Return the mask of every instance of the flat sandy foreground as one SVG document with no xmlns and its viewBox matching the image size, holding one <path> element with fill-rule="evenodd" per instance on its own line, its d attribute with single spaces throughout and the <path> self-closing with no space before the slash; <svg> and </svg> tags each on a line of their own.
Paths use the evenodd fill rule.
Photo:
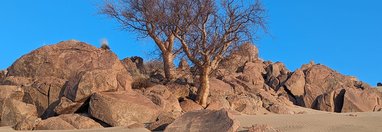
<svg viewBox="0 0 382 132">
<path fill-rule="evenodd" d="M 332 113 L 319 111 L 298 107 L 295 108 L 306 112 L 304 114 L 286 115 L 273 114 L 267 115 L 233 115 L 240 123 L 240 127 L 239 132 L 246 132 L 248 127 L 256 124 L 263 125 L 268 125 L 282 132 L 382 132 L 382 112 L 374 112 L 352 113 Z M 114 127 L 114 128 L 95 129 L 87 130 L 60 130 L 54 132 L 148 132 L 148 129 L 130 129 Z M 0 132 L 5 132 L 14 131 L 11 127 L 0 127 Z M 39 131 L 42 132 L 47 132 L 45 131 Z"/>
</svg>

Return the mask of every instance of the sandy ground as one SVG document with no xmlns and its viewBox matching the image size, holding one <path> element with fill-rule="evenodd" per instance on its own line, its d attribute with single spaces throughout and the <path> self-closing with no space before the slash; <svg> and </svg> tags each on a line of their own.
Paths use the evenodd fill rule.
<svg viewBox="0 0 382 132">
<path fill-rule="evenodd" d="M 33 131 L 36 132 L 150 132 L 150 131 L 144 128 L 130 129 L 114 127 L 115 128 L 111 128 L 95 129 L 78 130 L 45 130 Z M 0 132 L 23 132 L 21 131 L 16 131 L 14 130 L 10 127 L 0 127 Z"/>
<path fill-rule="evenodd" d="M 300 111 L 305 111 L 304 114 L 286 115 L 268 114 L 270 115 L 233 115 L 240 123 L 240 127 L 239 132 L 246 132 L 247 128 L 252 126 L 256 124 L 261 125 L 268 125 L 282 132 L 382 132 L 382 112 L 374 112 L 352 113 L 332 113 L 320 111 L 299 107 L 295 106 L 294 109 L 298 109 Z M 115 128 L 106 128 L 104 129 L 82 130 L 68 130 L 52 131 L 55 132 L 147 132 L 147 129 L 137 129 Z M 14 131 L 11 127 L 0 127 L 0 132 L 5 132 Z M 46 131 L 39 131 L 42 132 L 48 132 Z"/>
<path fill-rule="evenodd" d="M 382 132 L 382 112 L 374 112 L 352 113 L 331 113 L 325 112 L 306 109 L 307 113 L 306 114 L 286 115 L 278 115 L 274 114 L 270 115 L 235 115 L 235 118 L 240 121 L 241 129 L 240 127 L 239 131 L 245 132 L 246 128 L 256 124 L 262 125 L 263 124 L 268 125 L 282 132 Z"/>
</svg>

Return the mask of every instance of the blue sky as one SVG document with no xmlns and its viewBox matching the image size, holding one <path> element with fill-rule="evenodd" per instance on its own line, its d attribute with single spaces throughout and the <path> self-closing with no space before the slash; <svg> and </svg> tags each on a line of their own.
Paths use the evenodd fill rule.
<svg viewBox="0 0 382 132">
<path fill-rule="evenodd" d="M 270 34 L 260 36 L 260 40 L 255 43 L 260 48 L 260 55 L 264 60 L 279 61 L 284 62 L 290 70 L 294 70 L 311 60 L 326 65 L 343 74 L 355 76 L 361 80 L 373 85 L 382 80 L 381 60 L 382 40 L 382 18 L 380 14 L 382 10 L 382 1 L 374 0 L 313 0 L 263 0 L 268 12 L 268 26 Z M 152 54 L 153 44 L 151 40 L 146 38 L 137 39 L 137 34 L 119 30 L 118 24 L 104 16 L 97 15 L 97 6 L 101 0 L 35 0 L 31 1 L 7 0 L 0 3 L 0 42 L 1 46 L 0 59 L 0 69 L 6 69 L 18 58 L 41 46 L 56 43 L 63 40 L 74 39 L 86 42 L 98 46 L 101 39 L 107 38 L 113 51 L 121 58 L 132 56 L 141 56 L 147 59 L 154 58 Z"/>
</svg>

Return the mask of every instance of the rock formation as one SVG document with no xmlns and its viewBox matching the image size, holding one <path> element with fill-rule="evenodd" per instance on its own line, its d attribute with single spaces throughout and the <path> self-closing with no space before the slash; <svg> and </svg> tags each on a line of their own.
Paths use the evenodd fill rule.
<svg viewBox="0 0 382 132">
<path fill-rule="evenodd" d="M 343 75 L 323 65 L 311 63 L 305 65 L 293 72 L 289 71 L 283 63 L 264 61 L 258 57 L 258 49 L 252 44 L 248 43 L 243 45 L 222 61 L 218 68 L 210 78 L 210 94 L 208 98 L 208 106 L 204 108 L 194 101 L 199 83 L 196 74 L 197 70 L 188 64 L 186 60 L 182 60 L 176 72 L 175 81 L 164 81 L 163 64 L 157 61 L 144 62 L 141 57 L 132 57 L 121 60 L 110 50 L 99 49 L 82 42 L 71 40 L 39 48 L 23 56 L 6 70 L 0 72 L 0 116 L 1 124 L 13 127 L 18 130 L 49 130 L 98 128 L 114 126 L 132 128 L 146 128 L 157 131 L 212 131 L 237 131 L 238 125 L 229 113 L 253 115 L 272 114 L 299 114 L 304 112 L 294 109 L 296 105 L 331 112 L 351 112 L 382 111 L 382 93 L 353 77 Z M 269 129 L 268 127 L 260 126 L 255 126 L 250 129 L 254 131 Z"/>
<path fill-rule="evenodd" d="M 53 109 L 59 105 L 62 97 L 65 97 L 73 102 L 80 103 L 84 103 L 94 92 L 129 90 L 131 89 L 131 78 L 122 64 L 114 53 L 91 46 L 85 43 L 73 40 L 68 41 L 64 41 L 54 45 L 45 46 L 23 56 L 15 62 L 12 66 L 8 68 L 8 73 L 2 83 L 5 84 L 21 86 L 25 93 L 25 102 L 30 103 L 36 106 L 38 111 L 38 115 L 45 118 L 54 115 Z M 74 110 L 70 112 L 76 112 Z"/>
</svg>

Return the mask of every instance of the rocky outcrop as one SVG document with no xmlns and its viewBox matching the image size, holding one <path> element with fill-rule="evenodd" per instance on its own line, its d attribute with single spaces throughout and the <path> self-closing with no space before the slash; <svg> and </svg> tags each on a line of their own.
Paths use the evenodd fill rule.
<svg viewBox="0 0 382 132">
<path fill-rule="evenodd" d="M 258 53 L 259 53 L 257 47 L 254 45 L 250 43 L 245 43 L 232 52 L 232 54 L 227 57 L 228 58 L 223 59 L 218 69 L 221 69 L 222 75 L 228 75 L 234 73 L 247 62 L 253 62 L 259 60 Z"/>
<path fill-rule="evenodd" d="M 83 129 L 88 129 L 103 128 L 101 125 L 90 118 L 86 116 L 77 114 L 65 114 L 57 117 L 52 117 L 41 121 L 36 125 L 35 130 L 64 130 Z"/>
<path fill-rule="evenodd" d="M 177 119 L 172 123 L 165 129 L 165 132 L 186 131 L 190 131 L 201 132 L 205 131 L 228 132 L 232 132 L 236 131 L 239 127 L 239 122 L 233 118 L 231 114 L 227 111 L 227 110 L 224 109 L 216 111 L 208 110 L 203 110 L 190 112 L 186 113 Z"/>
<path fill-rule="evenodd" d="M 379 93 L 374 89 L 368 89 L 364 90 L 356 89 L 347 89 L 344 95 L 343 100 L 342 112 L 364 112 L 381 111 L 382 107 L 382 102 L 381 98 L 382 98 L 381 94 Z"/>
<path fill-rule="evenodd" d="M 3 82 L 1 83 L 6 84 L 23 86 L 26 96 L 25 100 L 36 106 L 38 111 L 39 116 L 44 115 L 45 118 L 54 114 L 53 110 L 60 102 L 60 98 L 64 96 L 74 102 L 82 103 L 95 92 L 128 90 L 131 89 L 131 78 L 125 68 L 114 53 L 108 50 L 100 49 L 79 41 L 72 40 L 68 41 L 64 41 L 54 45 L 44 46 L 25 55 L 16 61 L 12 66 L 8 68 L 8 73 Z"/>
<path fill-rule="evenodd" d="M 368 85 L 353 78 L 355 77 L 345 76 L 323 65 L 311 63 L 310 64 L 304 65 L 293 73 L 284 84 L 286 91 L 290 96 L 290 98 L 294 103 L 298 105 L 325 111 L 334 112 L 355 112 L 378 111 L 380 107 L 380 98 L 382 98 L 382 95 Z"/>
<path fill-rule="evenodd" d="M 92 96 L 90 100 L 89 113 L 93 117 L 98 119 L 112 126 L 128 126 L 137 123 L 149 123 L 154 121 L 159 114 L 160 108 L 156 105 L 149 99 L 142 95 L 136 93 L 130 92 L 103 92 L 101 93 L 97 93 Z"/>
</svg>

